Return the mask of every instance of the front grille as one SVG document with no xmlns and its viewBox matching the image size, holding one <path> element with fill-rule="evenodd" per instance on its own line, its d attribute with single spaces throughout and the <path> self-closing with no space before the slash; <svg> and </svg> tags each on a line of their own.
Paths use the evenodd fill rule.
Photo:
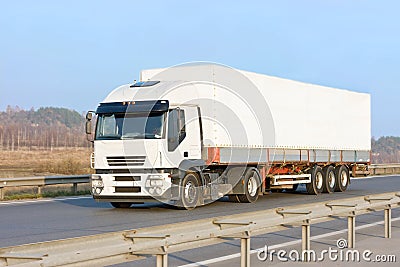
<svg viewBox="0 0 400 267">
<path fill-rule="evenodd" d="M 115 187 L 115 193 L 140 193 L 141 191 L 141 187 Z"/>
<path fill-rule="evenodd" d="M 143 166 L 146 158 L 146 156 L 113 156 L 111 157 L 107 157 L 107 162 L 109 166 Z"/>
<path fill-rule="evenodd" d="M 141 180 L 141 176 L 114 176 L 114 180 L 117 181 L 139 181 Z"/>
<path fill-rule="evenodd" d="M 127 174 L 146 173 L 161 173 L 168 169 L 164 169 L 166 168 L 160 169 L 155 169 L 137 168 L 130 168 L 132 169 L 126 168 L 119 168 L 117 169 L 96 169 L 96 174 Z"/>
</svg>

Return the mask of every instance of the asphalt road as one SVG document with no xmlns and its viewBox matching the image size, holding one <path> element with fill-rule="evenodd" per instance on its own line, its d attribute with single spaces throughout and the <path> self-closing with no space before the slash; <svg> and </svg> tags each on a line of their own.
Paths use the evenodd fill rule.
<svg viewBox="0 0 400 267">
<path fill-rule="evenodd" d="M 224 200 L 218 201 L 209 205 L 190 211 L 178 210 L 162 204 L 148 204 L 134 206 L 129 209 L 114 209 L 107 203 L 97 203 L 90 197 L 10 202 L 0 202 L 0 247 L 10 246 L 35 242 L 81 236 L 106 232 L 138 228 L 219 216 L 286 206 L 337 199 L 383 192 L 400 191 L 400 175 L 383 177 L 363 179 L 353 179 L 351 185 L 345 193 L 324 194 L 315 196 L 305 194 L 305 187 L 300 187 L 296 193 L 273 193 L 262 197 L 254 204 L 231 203 Z M 340 223 L 346 228 L 346 221 Z M 181 264 L 187 262 L 180 259 Z M 237 245 L 232 245 L 237 250 Z"/>
</svg>

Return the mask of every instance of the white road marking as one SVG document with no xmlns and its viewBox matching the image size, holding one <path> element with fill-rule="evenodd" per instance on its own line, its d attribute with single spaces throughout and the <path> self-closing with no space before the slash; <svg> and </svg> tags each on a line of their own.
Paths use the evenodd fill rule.
<svg viewBox="0 0 400 267">
<path fill-rule="evenodd" d="M 240 257 L 241 255 L 240 253 L 236 253 L 234 254 L 228 255 L 199 262 L 178 266 L 181 267 L 193 267 L 206 266 L 210 264 L 216 263 Z M 347 233 L 347 229 L 336 231 L 311 237 L 310 239 L 313 240 L 329 237 L 334 236 L 340 234 Z M 285 247 L 294 245 L 299 244 L 301 243 L 301 239 L 297 240 L 287 242 L 280 244 L 269 246 L 267 247 L 271 250 L 275 249 L 274 250 Z M 354 229 L 358 230 L 375 226 L 382 224 L 384 224 L 384 221 L 381 221 L 377 222 L 364 225 L 358 226 Z M 264 247 L 256 249 L 250 251 L 250 254 L 254 254 L 258 252 L 259 251 L 264 250 Z M 392 222 L 399 221 L 400 221 L 400 217 L 392 219 Z"/>
<path fill-rule="evenodd" d="M 351 177 L 350 180 L 359 180 L 372 179 L 376 178 L 391 177 L 397 177 L 395 176 L 399 177 L 400 175 L 398 174 L 393 174 L 391 175 L 377 175 L 373 176 L 361 177 Z"/>
<path fill-rule="evenodd" d="M 0 201 L 0 205 L 9 205 L 11 206 L 16 205 L 31 204 L 35 204 L 45 202 L 51 202 L 67 200 L 84 199 L 88 198 L 92 198 L 92 196 L 76 196 L 78 197 L 73 197 L 57 198 L 39 199 L 20 200 L 12 201 Z"/>
</svg>

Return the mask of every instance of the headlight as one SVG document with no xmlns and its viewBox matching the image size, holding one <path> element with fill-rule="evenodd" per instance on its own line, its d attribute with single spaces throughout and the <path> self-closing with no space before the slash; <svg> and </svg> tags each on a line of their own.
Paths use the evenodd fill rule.
<svg viewBox="0 0 400 267">
<path fill-rule="evenodd" d="M 150 180 L 150 186 L 154 187 L 157 186 L 162 186 L 163 184 L 163 180 L 158 180 L 158 179 L 156 180 Z"/>
<path fill-rule="evenodd" d="M 146 187 L 162 187 L 164 184 L 164 179 L 165 179 L 163 175 L 157 174 L 149 174 L 146 183 Z"/>
<path fill-rule="evenodd" d="M 91 176 L 91 180 L 101 180 L 102 179 L 100 175 L 96 174 L 92 174 Z"/>
<path fill-rule="evenodd" d="M 164 178 L 163 175 L 157 174 L 152 174 L 148 176 L 148 179 L 163 179 Z"/>
<path fill-rule="evenodd" d="M 104 184 L 102 179 L 100 175 L 92 175 L 91 178 L 91 182 L 92 194 L 96 195 L 100 194 L 103 190 L 104 188 Z"/>
<path fill-rule="evenodd" d="M 92 187 L 104 187 L 104 184 L 102 180 L 92 180 Z"/>
<path fill-rule="evenodd" d="M 146 188 L 151 195 L 160 195 L 162 194 L 165 181 L 165 176 L 164 176 L 160 174 L 151 174 L 147 177 L 146 184 Z"/>
<path fill-rule="evenodd" d="M 149 188 L 149 193 L 153 195 L 153 194 L 157 195 L 161 195 L 162 191 L 163 190 L 159 187 L 155 187 L 153 188 Z"/>
</svg>

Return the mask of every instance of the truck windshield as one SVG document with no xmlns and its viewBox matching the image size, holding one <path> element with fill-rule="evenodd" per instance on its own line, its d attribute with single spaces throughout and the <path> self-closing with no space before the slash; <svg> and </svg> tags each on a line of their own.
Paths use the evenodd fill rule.
<svg viewBox="0 0 400 267">
<path fill-rule="evenodd" d="M 161 139 L 164 135 L 164 128 L 165 112 L 155 112 L 151 113 L 123 113 L 103 114 L 99 114 L 97 123 L 95 140 L 119 139 Z"/>
</svg>

